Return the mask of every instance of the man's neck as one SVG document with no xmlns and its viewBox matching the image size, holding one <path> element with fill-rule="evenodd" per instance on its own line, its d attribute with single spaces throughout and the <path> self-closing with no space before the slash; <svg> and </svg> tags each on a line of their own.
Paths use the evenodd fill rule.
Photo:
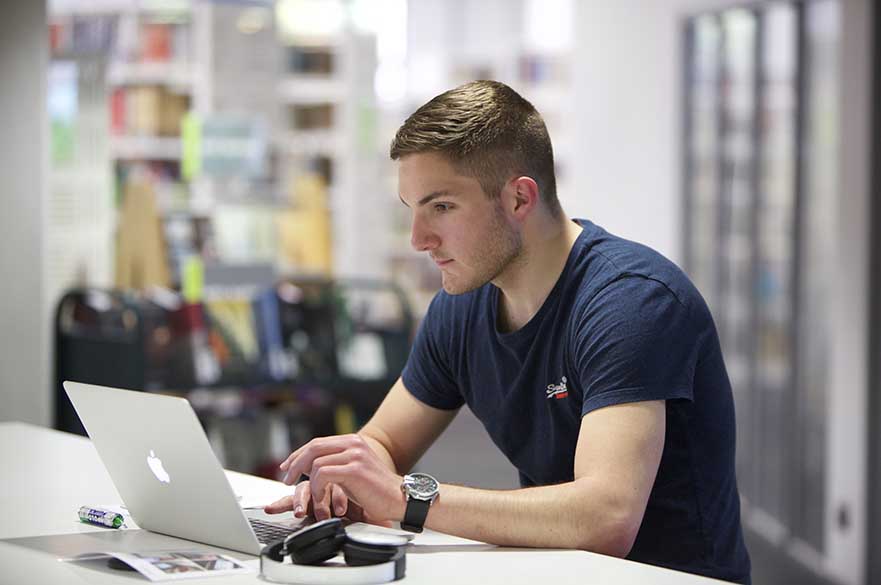
<svg viewBox="0 0 881 585">
<path fill-rule="evenodd" d="M 492 282 L 500 289 L 498 312 L 498 328 L 504 332 L 511 332 L 520 329 L 537 313 L 545 301 L 561 275 L 575 241 L 582 230 L 581 226 L 565 218 L 534 227 L 524 233 L 523 252 L 503 274 Z"/>
</svg>

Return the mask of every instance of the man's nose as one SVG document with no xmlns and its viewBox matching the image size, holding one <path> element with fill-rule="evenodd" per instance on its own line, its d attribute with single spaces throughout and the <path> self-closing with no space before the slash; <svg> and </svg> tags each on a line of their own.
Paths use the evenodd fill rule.
<svg viewBox="0 0 881 585">
<path fill-rule="evenodd" d="M 428 251 L 436 248 L 439 240 L 435 234 L 425 224 L 425 222 L 417 217 L 414 217 L 411 227 L 411 246 L 417 251 Z"/>
</svg>

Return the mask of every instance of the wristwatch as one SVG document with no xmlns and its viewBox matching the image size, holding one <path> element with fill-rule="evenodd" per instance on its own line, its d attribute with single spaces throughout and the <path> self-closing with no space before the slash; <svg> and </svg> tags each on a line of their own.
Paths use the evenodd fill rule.
<svg viewBox="0 0 881 585">
<path fill-rule="evenodd" d="M 436 479 L 425 473 L 412 473 L 404 476 L 401 488 L 407 499 L 407 503 L 404 517 L 401 523 L 401 528 L 409 532 L 421 533 L 430 507 L 439 494 L 439 484 Z"/>
</svg>

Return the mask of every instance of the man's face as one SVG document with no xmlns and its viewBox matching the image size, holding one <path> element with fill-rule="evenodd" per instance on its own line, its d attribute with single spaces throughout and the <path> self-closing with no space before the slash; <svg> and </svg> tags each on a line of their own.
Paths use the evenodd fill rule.
<svg viewBox="0 0 881 585">
<path fill-rule="evenodd" d="M 415 250 L 428 252 L 441 271 L 444 290 L 450 294 L 463 294 L 497 278 L 522 251 L 521 235 L 509 221 L 499 201 L 489 199 L 476 179 L 458 174 L 453 167 L 443 156 L 433 153 L 404 155 L 399 164 L 399 181 L 400 199 L 412 210 L 411 243 Z"/>
</svg>

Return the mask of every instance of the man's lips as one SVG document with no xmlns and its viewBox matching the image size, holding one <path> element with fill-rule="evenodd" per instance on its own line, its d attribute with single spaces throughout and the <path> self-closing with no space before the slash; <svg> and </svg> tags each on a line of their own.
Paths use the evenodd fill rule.
<svg viewBox="0 0 881 585">
<path fill-rule="evenodd" d="M 453 260 L 451 259 L 444 259 L 432 258 L 438 267 L 443 267 L 453 262 Z"/>
</svg>

